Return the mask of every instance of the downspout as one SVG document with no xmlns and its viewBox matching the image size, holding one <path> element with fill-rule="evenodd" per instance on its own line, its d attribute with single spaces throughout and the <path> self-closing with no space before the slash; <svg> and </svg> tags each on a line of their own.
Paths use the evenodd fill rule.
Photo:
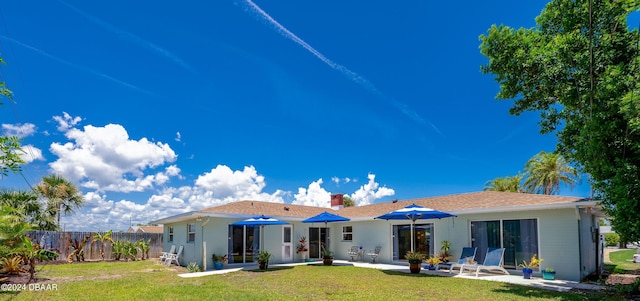
<svg viewBox="0 0 640 301">
<path fill-rule="evenodd" d="M 579 264 L 579 276 L 581 280 L 583 278 L 583 274 L 582 248 L 582 244 L 581 223 L 581 219 L 580 210 L 579 206 L 576 205 L 575 210 L 577 219 L 578 233 L 578 244 Z"/>
<path fill-rule="evenodd" d="M 206 221 L 202 223 L 201 228 L 201 232 L 202 250 L 202 254 L 203 270 L 206 270 L 207 266 L 206 246 L 206 242 L 204 240 L 204 227 L 210 220 L 210 216 L 209 218 L 208 216 Z"/>
</svg>

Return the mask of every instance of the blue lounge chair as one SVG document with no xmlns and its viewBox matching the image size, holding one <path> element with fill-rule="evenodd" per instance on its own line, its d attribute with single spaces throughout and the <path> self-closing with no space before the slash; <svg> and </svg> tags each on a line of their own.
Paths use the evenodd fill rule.
<svg viewBox="0 0 640 301">
<path fill-rule="evenodd" d="M 460 273 L 462 273 L 466 270 L 473 271 L 475 268 L 476 276 L 477 278 L 480 270 L 485 270 L 488 272 L 492 272 L 497 271 L 509 275 L 508 271 L 503 268 L 503 260 L 505 248 L 488 248 L 483 264 L 481 265 L 473 264 L 475 265 L 467 264 L 463 264 L 460 269 Z"/>
<path fill-rule="evenodd" d="M 438 265 L 439 270 L 448 269 L 449 273 L 451 273 L 453 269 L 457 268 L 460 269 L 463 264 L 469 264 L 469 259 L 474 262 L 477 249 L 477 247 L 464 247 L 462 250 L 461 256 L 457 262 L 454 262 L 442 263 Z"/>
</svg>

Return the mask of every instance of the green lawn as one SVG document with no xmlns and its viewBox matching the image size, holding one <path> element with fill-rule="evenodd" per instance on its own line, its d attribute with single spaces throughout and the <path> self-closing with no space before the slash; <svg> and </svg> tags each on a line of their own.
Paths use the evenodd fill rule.
<svg viewBox="0 0 640 301">
<path fill-rule="evenodd" d="M 636 252 L 636 249 L 623 249 L 616 251 L 611 251 L 609 254 L 609 260 L 611 261 L 606 263 L 607 269 L 613 273 L 640 274 L 640 263 L 635 263 L 628 260 L 631 260 Z"/>
<path fill-rule="evenodd" d="M 608 300 L 604 295 L 583 295 L 575 293 L 560 293 L 515 285 L 488 281 L 443 277 L 343 266 L 302 265 L 293 267 L 275 268 L 264 271 L 244 271 L 194 278 L 182 278 L 177 276 L 185 270 L 166 267 L 152 260 L 132 262 L 108 262 L 73 264 L 47 265 L 39 272 L 39 277 L 49 279 L 45 282 L 57 286 L 57 290 L 11 292 L 0 292 L 0 299 L 5 300 L 220 300 Z"/>
</svg>

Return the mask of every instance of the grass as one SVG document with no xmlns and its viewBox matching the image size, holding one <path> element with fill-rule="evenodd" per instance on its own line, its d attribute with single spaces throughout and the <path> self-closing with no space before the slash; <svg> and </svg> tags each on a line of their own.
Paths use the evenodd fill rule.
<svg viewBox="0 0 640 301">
<path fill-rule="evenodd" d="M 630 261 L 636 253 L 636 249 L 624 249 L 617 251 L 613 251 L 609 253 L 609 258 L 610 262 L 607 262 L 607 269 L 613 273 L 638 274 L 640 274 L 640 263 L 635 263 L 632 261 Z"/>
<path fill-rule="evenodd" d="M 181 278 L 176 275 L 187 271 L 183 268 L 167 267 L 152 260 L 131 262 L 104 262 L 73 264 L 47 265 L 39 272 L 39 277 L 47 279 L 45 283 L 55 284 L 58 290 L 37 291 L 29 290 L 18 292 L 0 292 L 0 300 L 194 300 L 211 299 L 234 300 L 568 300 L 607 300 L 608 296 L 584 295 L 576 293 L 560 293 L 522 286 L 496 282 L 435 276 L 343 266 L 303 265 L 293 267 L 271 268 L 265 271 L 244 271 L 193 278 Z"/>
</svg>

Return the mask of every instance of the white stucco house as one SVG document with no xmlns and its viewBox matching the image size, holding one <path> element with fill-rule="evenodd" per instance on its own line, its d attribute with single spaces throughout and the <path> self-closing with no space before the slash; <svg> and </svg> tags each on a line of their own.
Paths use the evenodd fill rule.
<svg viewBox="0 0 640 301">
<path fill-rule="evenodd" d="M 298 239 L 303 236 L 307 237 L 309 251 L 305 256 L 320 259 L 320 243 L 327 244 L 337 259 L 351 259 L 347 252 L 354 245 L 369 251 L 381 245 L 381 252 L 375 261 L 386 263 L 406 263 L 404 256 L 410 247 L 410 221 L 374 219 L 382 214 L 414 204 L 454 214 L 453 218 L 415 221 L 414 241 L 416 251 L 431 255 L 438 254 L 443 240 L 451 243 L 451 255 L 458 257 L 463 247 L 478 247 L 476 260 L 482 263 L 487 248 L 505 247 L 504 266 L 512 275 L 521 273 L 518 264 L 535 254 L 544 259 L 540 268 L 554 267 L 558 279 L 580 281 L 590 274 L 601 272 L 603 265 L 602 239 L 599 233 L 599 219 L 604 217 L 597 201 L 577 197 L 484 191 L 390 202 L 343 208 L 341 194 L 331 195 L 332 208 L 325 208 L 254 201 L 241 201 L 167 217 L 153 222 L 164 225 L 164 249 L 169 250 L 172 245 L 183 246 L 182 263 L 196 262 L 209 270 L 213 268 L 211 254 L 229 254 L 229 265 L 256 264 L 256 250 L 267 250 L 272 253 L 271 264 L 302 261 L 301 255 L 295 252 Z M 289 224 L 258 227 L 234 226 L 233 223 L 259 215 L 265 215 L 284 221 Z M 302 220 L 326 211 L 351 219 L 344 222 L 306 224 Z M 264 245 L 260 246 L 260 234 Z"/>
</svg>

